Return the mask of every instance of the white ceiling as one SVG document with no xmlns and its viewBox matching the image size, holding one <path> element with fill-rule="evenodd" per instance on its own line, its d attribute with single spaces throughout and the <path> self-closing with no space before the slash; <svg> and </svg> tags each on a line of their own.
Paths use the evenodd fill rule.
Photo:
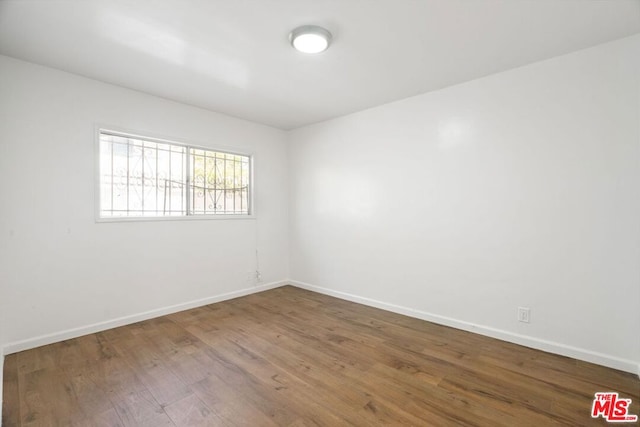
<svg viewBox="0 0 640 427">
<path fill-rule="evenodd" d="M 0 0 L 0 53 L 279 128 L 290 129 L 419 94 L 640 32 L 640 0 L 66 0 Z M 314 56 L 298 53 L 289 46 L 288 33 L 300 24 L 318 24 L 333 32 L 333 44 L 327 52 Z"/>
</svg>

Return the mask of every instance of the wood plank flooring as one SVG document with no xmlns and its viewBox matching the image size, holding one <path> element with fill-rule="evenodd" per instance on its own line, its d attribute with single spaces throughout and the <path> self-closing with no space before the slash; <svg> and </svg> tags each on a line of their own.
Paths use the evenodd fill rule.
<svg viewBox="0 0 640 427">
<path fill-rule="evenodd" d="M 595 391 L 616 391 L 633 401 L 631 413 L 640 414 L 640 381 L 634 375 L 550 354 L 287 286 L 246 297 L 210 305 L 6 356 L 4 371 L 3 426 L 340 426 L 344 425 L 485 426 L 607 425 L 603 419 L 591 419 L 590 412 Z"/>
</svg>

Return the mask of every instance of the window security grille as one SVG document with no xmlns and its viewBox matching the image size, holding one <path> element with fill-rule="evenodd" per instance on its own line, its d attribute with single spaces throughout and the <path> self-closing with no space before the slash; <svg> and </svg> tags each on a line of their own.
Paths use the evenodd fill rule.
<svg viewBox="0 0 640 427">
<path fill-rule="evenodd" d="M 197 215 L 250 215 L 250 156 L 202 149 L 179 144 L 104 131 L 100 131 L 99 146 L 100 201 L 99 218 L 154 217 L 175 217 Z"/>
</svg>

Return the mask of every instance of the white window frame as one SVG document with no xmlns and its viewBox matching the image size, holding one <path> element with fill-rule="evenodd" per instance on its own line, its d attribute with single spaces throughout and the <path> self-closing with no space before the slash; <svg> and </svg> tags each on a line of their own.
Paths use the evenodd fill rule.
<svg viewBox="0 0 640 427">
<path fill-rule="evenodd" d="M 213 147 L 174 138 L 169 138 L 148 132 L 142 132 L 127 130 L 112 126 L 96 125 L 95 129 L 94 158 L 95 177 L 94 210 L 96 222 L 121 222 L 154 221 L 180 221 L 203 220 L 256 220 L 255 207 L 254 154 L 235 148 L 217 146 Z M 179 216 L 145 216 L 101 217 L 101 204 L 100 147 L 101 133 L 107 133 L 119 136 L 139 139 L 162 144 L 170 144 L 187 148 L 185 156 L 189 164 L 189 149 L 205 150 L 248 157 L 249 161 L 249 183 L 248 208 L 249 214 L 190 214 L 188 204 L 186 209 L 187 214 Z M 191 171 L 187 168 L 187 177 L 186 186 L 188 194 L 191 177 Z M 188 196 L 186 202 L 188 203 Z"/>
</svg>

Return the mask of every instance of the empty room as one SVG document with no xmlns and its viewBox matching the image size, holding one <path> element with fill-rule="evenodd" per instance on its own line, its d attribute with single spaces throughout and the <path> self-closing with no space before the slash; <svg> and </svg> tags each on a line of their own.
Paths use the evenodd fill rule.
<svg viewBox="0 0 640 427">
<path fill-rule="evenodd" d="M 640 0 L 0 0 L 0 386 L 3 426 L 543 426 L 638 425 L 640 413 Z"/>
</svg>

